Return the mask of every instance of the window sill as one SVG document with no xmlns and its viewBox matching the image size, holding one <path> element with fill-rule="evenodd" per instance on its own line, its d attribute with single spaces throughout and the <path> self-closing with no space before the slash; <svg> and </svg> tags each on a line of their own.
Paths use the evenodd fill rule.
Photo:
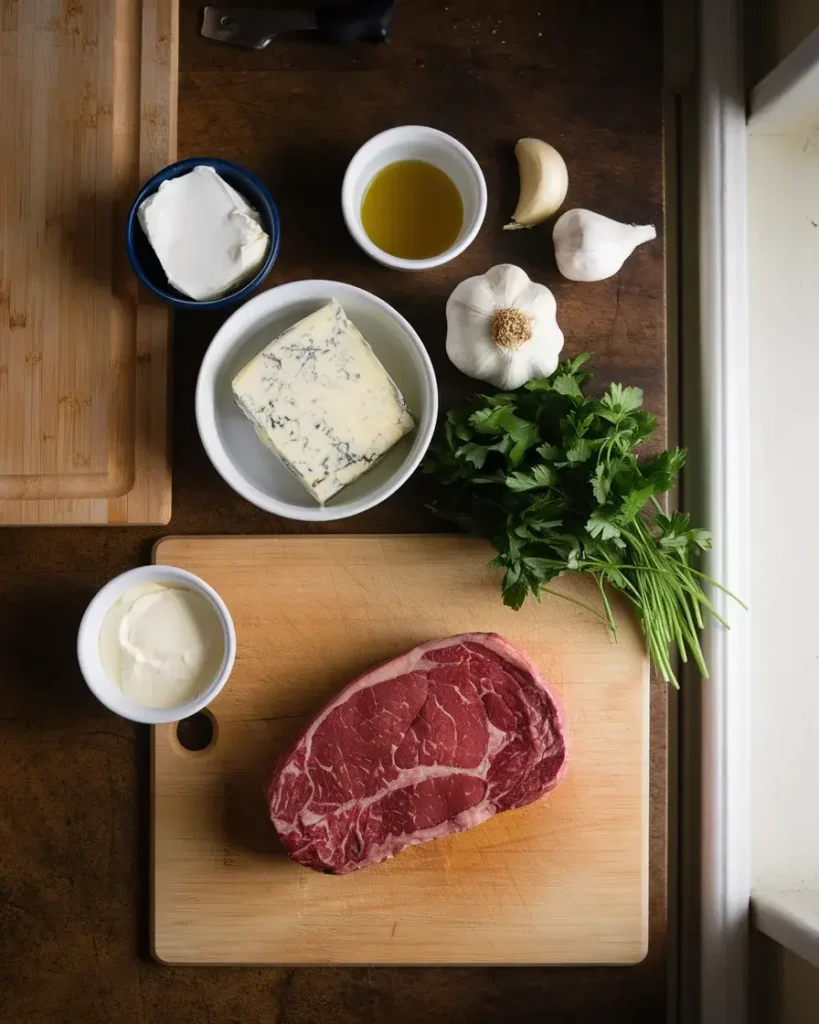
<svg viewBox="0 0 819 1024">
<path fill-rule="evenodd" d="M 754 891 L 752 895 L 752 920 L 756 929 L 815 966 L 819 967 L 819 890 L 785 890 L 766 889 Z"/>
</svg>

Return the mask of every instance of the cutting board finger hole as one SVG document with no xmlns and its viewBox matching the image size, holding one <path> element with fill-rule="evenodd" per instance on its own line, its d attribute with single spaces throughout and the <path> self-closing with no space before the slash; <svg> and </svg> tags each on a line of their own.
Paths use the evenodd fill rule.
<svg viewBox="0 0 819 1024">
<path fill-rule="evenodd" d="M 218 734 L 218 726 L 216 720 L 211 712 L 206 709 L 177 723 L 176 727 L 172 734 L 175 738 L 177 744 L 184 753 L 201 755 L 212 749 L 216 742 Z"/>
</svg>

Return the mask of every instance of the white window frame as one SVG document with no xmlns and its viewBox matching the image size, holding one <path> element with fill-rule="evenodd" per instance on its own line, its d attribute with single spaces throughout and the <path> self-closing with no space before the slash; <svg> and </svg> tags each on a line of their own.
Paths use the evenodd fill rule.
<svg viewBox="0 0 819 1024">
<path fill-rule="evenodd" d="M 693 483 L 700 491 L 686 500 L 699 505 L 716 538 L 710 572 L 740 595 L 750 594 L 751 528 L 750 356 L 747 239 L 747 143 L 749 133 L 782 133 L 808 120 L 819 126 L 819 28 L 752 91 L 748 108 L 742 74 L 744 50 L 741 0 L 700 0 L 699 67 L 699 280 L 682 280 L 682 288 L 698 292 L 701 313 L 696 344 L 699 376 L 683 380 L 683 409 L 694 410 L 697 428 L 705 440 L 701 452 L 703 472 Z M 698 872 L 684 871 L 681 892 L 683 923 L 680 992 L 695 987 L 698 995 L 682 1019 L 711 1024 L 742 1024 L 749 1019 L 748 940 L 752 909 L 757 929 L 819 966 L 819 891 L 769 889 L 752 893 L 751 720 L 751 633 L 753 614 L 737 615 L 718 595 L 720 608 L 730 611 L 731 632 L 710 624 L 704 637 L 713 678 L 701 684 L 693 678 L 683 698 L 699 726 L 700 808 L 682 827 L 694 833 Z M 693 926 L 686 931 L 686 909 L 694 905 Z"/>
<path fill-rule="evenodd" d="M 700 503 L 715 538 L 710 573 L 737 594 L 749 593 L 749 367 L 746 199 L 746 124 L 743 70 L 742 10 L 740 0 L 701 0 L 699 63 L 699 282 L 700 319 L 699 328 L 700 379 L 683 381 L 683 406 L 698 405 L 704 442 Z M 738 615 L 719 591 L 713 596 L 718 609 L 732 621 L 730 632 L 710 623 L 703 641 L 712 677 L 698 687 L 701 753 L 699 892 L 699 978 L 681 977 L 681 989 L 690 981 L 699 981 L 699 1012 L 693 1016 L 704 1024 L 740 1024 L 747 1019 L 747 953 L 750 886 L 750 740 L 749 657 L 750 615 Z"/>
</svg>

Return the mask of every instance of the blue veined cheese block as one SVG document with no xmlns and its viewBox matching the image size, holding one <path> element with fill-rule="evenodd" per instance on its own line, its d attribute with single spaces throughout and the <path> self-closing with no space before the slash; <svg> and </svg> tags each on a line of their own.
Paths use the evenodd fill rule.
<svg viewBox="0 0 819 1024">
<path fill-rule="evenodd" d="M 235 377 L 232 387 L 238 405 L 254 425 L 258 436 L 285 464 L 319 503 L 323 504 L 363 474 L 416 426 L 399 390 L 340 304 L 333 300 L 277 337 Z"/>
</svg>

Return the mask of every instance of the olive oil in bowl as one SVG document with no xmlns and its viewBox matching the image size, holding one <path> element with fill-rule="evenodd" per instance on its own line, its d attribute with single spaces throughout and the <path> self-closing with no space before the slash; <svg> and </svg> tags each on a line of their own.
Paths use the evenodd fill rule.
<svg viewBox="0 0 819 1024">
<path fill-rule="evenodd" d="M 456 242 L 463 226 L 463 204 L 459 190 L 447 174 L 434 165 L 422 160 L 401 160 L 388 165 L 381 169 L 367 186 L 361 206 L 361 223 L 369 239 L 384 252 L 401 259 L 418 260 L 433 258 L 446 251 Z"/>
</svg>

